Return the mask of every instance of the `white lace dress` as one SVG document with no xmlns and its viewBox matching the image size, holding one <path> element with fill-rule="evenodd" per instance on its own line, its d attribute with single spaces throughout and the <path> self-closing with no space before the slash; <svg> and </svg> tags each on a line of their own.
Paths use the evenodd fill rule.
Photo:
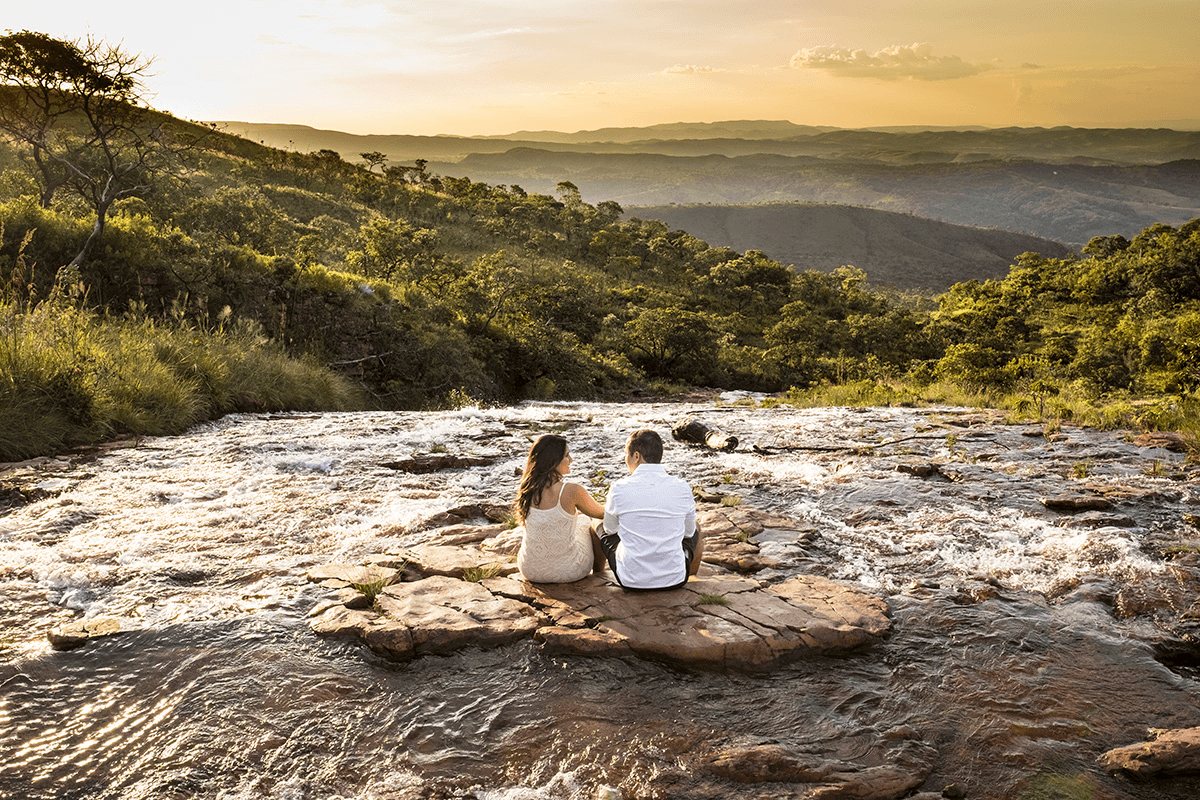
<svg viewBox="0 0 1200 800">
<path fill-rule="evenodd" d="M 590 518 L 580 513 L 568 513 L 557 503 L 550 509 L 530 508 L 525 521 L 525 529 L 517 559 L 518 569 L 526 580 L 537 583 L 565 583 L 579 580 L 592 572 L 593 554 L 590 538 Z"/>
</svg>

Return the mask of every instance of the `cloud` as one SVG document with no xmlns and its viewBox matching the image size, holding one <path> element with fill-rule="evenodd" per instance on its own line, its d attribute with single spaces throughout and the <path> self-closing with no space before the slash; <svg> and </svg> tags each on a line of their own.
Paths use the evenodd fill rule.
<svg viewBox="0 0 1200 800">
<path fill-rule="evenodd" d="M 675 64 L 662 70 L 662 74 L 669 75 L 703 74 L 722 71 L 709 66 L 703 66 L 679 64 Z"/>
<path fill-rule="evenodd" d="M 944 80 L 974 76 L 993 67 L 989 65 L 968 63 L 957 56 L 934 56 L 932 45 L 915 43 L 911 45 L 894 45 L 871 54 L 864 50 L 828 45 L 799 50 L 791 59 L 790 67 L 802 69 L 819 69 L 847 77 L 870 77 L 884 79 L 911 78 L 921 80 Z"/>
</svg>

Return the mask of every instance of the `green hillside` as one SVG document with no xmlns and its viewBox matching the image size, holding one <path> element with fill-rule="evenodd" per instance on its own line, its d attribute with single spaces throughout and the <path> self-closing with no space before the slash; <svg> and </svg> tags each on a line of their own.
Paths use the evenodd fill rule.
<svg viewBox="0 0 1200 800">
<path fill-rule="evenodd" d="M 850 206 L 779 203 L 753 206 L 681 205 L 635 207 L 627 209 L 628 214 L 664 222 L 673 228 L 684 230 L 710 243 L 741 251 L 757 249 L 778 261 L 801 270 L 811 269 L 830 272 L 843 265 L 853 265 L 863 270 L 872 285 L 940 292 L 961 281 L 1003 278 L 1019 254 L 1037 252 L 1047 256 L 1066 257 L 1074 251 L 1052 240 L 997 229 L 961 226 L 900 213 Z"/>
<path fill-rule="evenodd" d="M 103 235 L 91 250 L 80 249 L 96 228 L 96 207 L 68 183 L 49 200 L 27 147 L 0 147 L 0 415 L 10 424 L 0 432 L 0 462 L 124 433 L 165 433 L 227 412 L 299 408 L 424 408 L 536 398 L 618 398 L 697 385 L 790 392 L 797 402 L 837 389 L 851 402 L 980 402 L 1044 417 L 1103 413 L 1105 424 L 1185 425 L 1192 417 L 1200 374 L 1200 220 L 1091 241 L 1083 257 L 1023 254 L 1003 280 L 961 282 L 936 299 L 872 292 L 862 270 L 794 271 L 761 253 L 714 246 L 661 222 L 627 217 L 617 202 L 586 203 L 574 183 L 560 181 L 552 195 L 431 173 L 424 164 L 392 164 L 372 153 L 370 169 L 328 150 L 309 153 L 281 150 L 175 120 L 145 116 L 160 142 L 191 142 L 165 167 L 138 174 L 146 191 L 126 196 L 108 209 Z"/>
</svg>

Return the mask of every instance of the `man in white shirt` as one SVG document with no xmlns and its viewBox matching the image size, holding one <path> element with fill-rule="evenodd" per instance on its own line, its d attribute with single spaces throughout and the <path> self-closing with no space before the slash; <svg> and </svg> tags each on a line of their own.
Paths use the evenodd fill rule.
<svg viewBox="0 0 1200 800">
<path fill-rule="evenodd" d="M 611 569 L 623 588 L 637 590 L 670 589 L 682 587 L 699 568 L 703 549 L 702 535 L 696 522 L 696 506 L 690 487 L 684 480 L 668 475 L 661 464 L 663 445 L 661 437 L 654 430 L 644 429 L 631 434 L 625 448 L 625 461 L 631 475 L 610 484 L 602 526 L 597 532 Z"/>
</svg>

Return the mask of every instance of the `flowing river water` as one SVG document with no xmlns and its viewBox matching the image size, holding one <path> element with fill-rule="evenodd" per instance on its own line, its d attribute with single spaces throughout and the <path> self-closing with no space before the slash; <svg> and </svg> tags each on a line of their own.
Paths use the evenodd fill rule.
<svg viewBox="0 0 1200 800">
<path fill-rule="evenodd" d="M 956 783 L 971 798 L 1196 798 L 1200 776 L 1139 783 L 1106 775 L 1094 763 L 1100 752 L 1147 738 L 1147 729 L 1200 726 L 1200 673 L 1162 621 L 1195 598 L 1164 549 L 1196 544 L 1200 481 L 1180 454 L 1135 445 L 1120 433 L 1065 428 L 1057 437 L 960 409 L 760 409 L 711 403 L 649 404 L 542 404 L 442 412 L 230 416 L 177 437 L 146 439 L 93 456 L 42 460 L 0 474 L 32 499 L 0 517 L 0 798 L 192 798 L 306 800 L 467 797 L 489 800 L 591 798 L 610 786 L 632 797 L 718 798 L 720 790 L 690 766 L 694 754 L 728 740 L 769 741 L 867 763 L 883 732 L 905 725 L 938 753 L 925 791 Z M 352 641 L 318 639 L 307 628 L 306 614 L 330 592 L 305 580 L 306 569 L 422 542 L 418 522 L 456 505 L 510 502 L 529 441 L 541 432 L 562 432 L 572 442 L 575 478 L 596 488 L 621 473 L 623 439 L 636 427 L 668 430 L 689 413 L 742 438 L 737 452 L 717 453 L 668 442 L 667 467 L 698 487 L 801 520 L 815 531 L 808 540 L 760 543 L 780 564 L 767 580 L 805 572 L 851 581 L 886 600 L 895 628 L 881 644 L 848 656 L 808 658 L 761 673 L 721 672 L 653 662 L 544 655 L 535 642 L 392 664 Z M 80 617 L 117 617 L 129 631 L 64 653 L 49 650 L 47 630 Z M 493 458 L 492 465 L 410 476 L 385 465 L 412 454 L 446 452 Z M 1111 514 L 1071 515 L 1048 510 L 1039 499 L 1070 491 L 1116 497 Z M 739 797 L 794 796 L 803 790 L 748 786 Z"/>
</svg>

